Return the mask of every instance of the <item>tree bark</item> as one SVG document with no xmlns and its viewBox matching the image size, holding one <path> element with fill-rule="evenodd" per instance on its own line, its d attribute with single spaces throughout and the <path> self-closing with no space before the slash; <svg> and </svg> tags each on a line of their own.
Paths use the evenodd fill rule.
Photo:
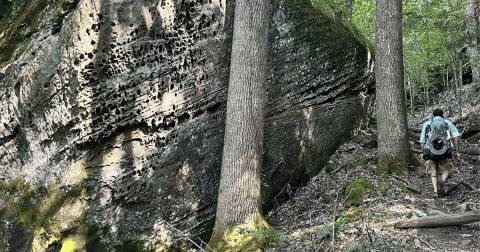
<svg viewBox="0 0 480 252">
<path fill-rule="evenodd" d="M 461 225 L 470 223 L 480 221 L 480 211 L 470 211 L 472 212 L 458 213 L 460 214 L 439 215 L 422 217 L 417 219 L 413 219 L 397 221 L 394 225 L 397 228 L 412 228 L 431 227 L 450 226 Z"/>
<path fill-rule="evenodd" d="M 234 23 L 229 86 L 227 101 L 226 124 L 219 191 L 215 224 L 215 228 L 221 231 L 231 226 L 252 221 L 261 216 L 261 165 L 263 149 L 264 119 L 264 111 L 266 100 L 266 74 L 268 47 L 268 13 L 269 1 L 261 0 L 246 0 L 244 1 L 236 1 Z"/>
<path fill-rule="evenodd" d="M 398 167 L 394 169 L 402 169 L 407 167 L 408 153 L 410 153 L 407 128 L 406 104 L 404 95 L 404 79 L 403 58 L 402 35 L 402 2 L 399 0 L 376 0 L 376 52 L 375 56 L 376 96 L 376 108 L 377 118 L 379 161 L 380 168 L 383 161 L 385 166 L 391 166 L 390 161 L 396 163 L 403 160 L 403 167 Z M 390 172 L 392 168 L 387 167 L 385 171 Z M 376 172 L 384 172 L 382 168 Z"/>
<path fill-rule="evenodd" d="M 479 18 L 479 14 L 480 0 L 467 0 L 467 4 L 465 13 L 466 17 L 466 25 L 467 35 L 468 49 L 470 56 L 470 64 L 472 72 L 472 82 L 480 85 L 480 71 L 478 59 L 478 40 L 479 36 L 478 31 L 478 27 L 480 22 Z"/>
</svg>

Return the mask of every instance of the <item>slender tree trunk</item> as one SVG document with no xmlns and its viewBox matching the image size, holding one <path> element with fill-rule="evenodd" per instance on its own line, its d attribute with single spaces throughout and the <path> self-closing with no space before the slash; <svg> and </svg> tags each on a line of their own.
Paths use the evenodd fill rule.
<svg viewBox="0 0 480 252">
<path fill-rule="evenodd" d="M 470 56 L 470 64 L 472 72 L 472 82 L 480 85 L 480 73 L 478 49 L 478 39 L 479 37 L 478 30 L 480 22 L 479 18 L 479 14 L 480 0 L 467 0 L 467 4 L 465 13 L 466 17 L 466 25 L 467 35 L 468 49 Z"/>
<path fill-rule="evenodd" d="M 235 231 L 233 227 L 244 224 L 251 224 L 250 229 L 257 229 L 259 221 L 265 223 L 262 216 L 261 207 L 261 165 L 263 149 L 264 119 L 264 111 L 266 100 L 266 73 L 268 48 L 268 15 L 269 1 L 263 0 L 245 0 L 235 2 L 235 12 L 229 85 L 227 103 L 226 124 L 219 190 L 215 226 L 215 230 L 210 241 L 211 245 L 215 250 L 230 249 L 239 249 L 240 244 L 232 245 L 226 233 L 230 230 Z M 245 248 L 245 251 L 249 251 L 253 248 Z"/>
<path fill-rule="evenodd" d="M 458 102 L 459 102 L 460 118 L 460 123 L 463 124 L 463 118 L 462 103 L 462 99 L 463 91 L 462 93 L 463 77 L 463 62 L 461 58 L 460 57 L 459 64 L 459 88 L 460 86 L 459 90 L 458 95 L 459 93 L 459 98 L 460 98 Z"/>
<path fill-rule="evenodd" d="M 379 160 L 377 168 L 377 173 L 389 172 L 402 173 L 408 165 L 410 161 L 411 153 L 407 129 L 407 124 L 406 105 L 404 95 L 404 81 L 403 58 L 402 35 L 402 2 L 399 0 L 376 0 L 376 57 L 375 74 L 376 78 L 377 120 Z"/>
</svg>

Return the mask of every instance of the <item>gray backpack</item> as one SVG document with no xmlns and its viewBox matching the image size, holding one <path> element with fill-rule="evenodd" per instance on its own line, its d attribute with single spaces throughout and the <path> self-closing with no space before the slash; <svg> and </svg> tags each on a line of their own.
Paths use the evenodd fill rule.
<svg viewBox="0 0 480 252">
<path fill-rule="evenodd" d="M 439 160 L 452 157 L 452 149 L 449 141 L 447 132 L 449 129 L 447 122 L 442 118 L 433 118 L 430 125 L 427 125 L 425 136 L 427 140 L 427 144 L 428 150 L 426 147 L 424 150 L 424 156 L 430 159 L 435 160 Z M 432 132 L 432 136 L 428 137 L 428 132 Z"/>
</svg>

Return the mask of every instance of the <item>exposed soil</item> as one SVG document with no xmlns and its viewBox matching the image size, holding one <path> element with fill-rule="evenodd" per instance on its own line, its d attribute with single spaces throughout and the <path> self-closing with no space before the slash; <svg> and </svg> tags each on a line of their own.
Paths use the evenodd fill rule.
<svg viewBox="0 0 480 252">
<path fill-rule="evenodd" d="M 267 218 L 275 229 L 285 238 L 284 244 L 266 251 L 480 251 L 480 221 L 460 226 L 428 228 L 398 229 L 393 226 L 396 221 L 409 218 L 420 218 L 414 211 L 420 211 L 428 216 L 433 215 L 458 213 L 466 211 L 480 210 L 480 192 L 471 190 L 462 184 L 446 197 L 437 199 L 430 197 L 433 191 L 430 176 L 426 174 L 424 165 L 402 177 L 390 176 L 378 176 L 374 174 L 377 151 L 375 144 L 376 134 L 375 126 L 374 125 L 359 134 L 364 138 L 360 141 L 350 141 L 339 148 L 332 159 L 335 172 L 327 173 L 325 169 L 310 181 L 307 186 L 300 188 L 286 188 L 293 191 L 290 199 L 267 214 Z M 445 117 L 455 123 L 461 133 L 468 125 L 480 125 L 480 114 L 478 110 L 480 102 L 480 97 L 470 97 L 469 101 L 462 104 L 462 121 L 459 114 L 452 113 L 456 109 L 455 100 L 451 101 L 451 95 L 443 94 L 443 104 L 451 104 L 450 107 L 444 107 Z M 461 160 L 453 165 L 451 178 L 447 182 L 447 188 L 452 186 L 451 182 L 464 181 L 480 189 L 479 161 L 480 156 L 461 154 Z M 365 192 L 363 204 L 345 208 L 345 199 L 346 187 L 359 177 L 365 177 L 373 186 Z M 420 128 L 431 116 L 434 106 L 430 106 L 421 112 L 409 117 L 409 126 Z M 462 147 L 479 149 L 479 141 L 462 139 L 460 143 Z M 378 186 L 387 180 L 390 186 L 385 193 L 378 192 Z M 326 231 L 334 222 L 338 223 L 335 227 L 336 231 Z M 413 148 L 419 150 L 418 143 L 412 137 Z M 401 183 L 415 188 L 409 191 Z M 359 161 L 362 156 L 366 156 L 364 162 Z M 358 212 L 349 215 L 345 213 L 356 211 Z M 419 191 L 414 193 L 416 187 Z"/>
</svg>

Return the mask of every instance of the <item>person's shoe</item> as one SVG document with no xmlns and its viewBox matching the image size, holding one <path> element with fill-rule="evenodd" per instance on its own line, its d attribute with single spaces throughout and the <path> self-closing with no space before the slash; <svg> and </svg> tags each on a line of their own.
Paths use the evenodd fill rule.
<svg viewBox="0 0 480 252">
<path fill-rule="evenodd" d="M 444 181 L 440 179 L 439 178 L 438 185 L 438 194 L 440 197 L 444 197 L 446 195 L 445 186 L 445 181 Z"/>
<path fill-rule="evenodd" d="M 432 198 L 437 199 L 439 197 L 437 192 L 433 192 L 432 197 Z"/>
</svg>

